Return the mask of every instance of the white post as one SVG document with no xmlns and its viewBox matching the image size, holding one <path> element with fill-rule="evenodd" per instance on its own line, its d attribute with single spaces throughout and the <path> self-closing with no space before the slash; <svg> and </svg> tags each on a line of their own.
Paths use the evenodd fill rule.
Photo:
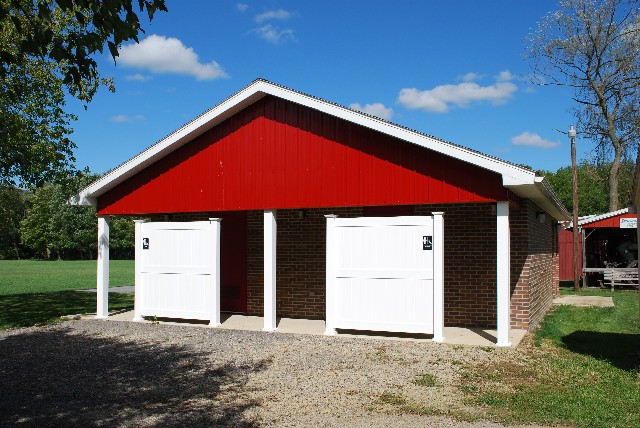
<svg viewBox="0 0 640 428">
<path fill-rule="evenodd" d="M 444 237 L 443 212 L 432 212 L 433 216 L 433 307 L 433 337 L 432 341 L 437 342 L 444 342 L 444 274 Z"/>
<path fill-rule="evenodd" d="M 97 305 L 96 318 L 108 318 L 108 303 L 109 281 L 109 216 L 98 216 L 98 245 L 97 268 Z"/>
<path fill-rule="evenodd" d="M 212 273 L 214 284 L 213 290 L 211 316 L 209 326 L 213 327 L 217 327 L 221 325 L 220 320 L 220 254 L 221 218 L 209 218 L 212 235 L 211 239 L 214 245 L 214 257 L 213 266 L 214 270 Z"/>
<path fill-rule="evenodd" d="M 143 321 L 143 297 L 144 289 L 142 277 L 142 259 L 143 255 L 142 242 L 142 229 L 144 220 L 134 220 L 135 226 L 135 235 L 134 242 L 135 262 L 134 307 L 134 316 L 133 321 Z"/>
<path fill-rule="evenodd" d="M 264 212 L 264 324 L 263 331 L 275 331 L 277 327 L 276 322 L 276 260 L 277 228 L 275 211 L 268 210 Z"/>
<path fill-rule="evenodd" d="M 335 221 L 337 217 L 336 215 L 325 215 L 327 223 L 326 254 L 326 293 L 325 326 L 325 335 L 336 335 L 335 324 L 335 279 L 336 257 L 336 236 Z"/>
<path fill-rule="evenodd" d="M 509 338 L 510 332 L 510 240 L 509 217 L 509 203 L 506 201 L 498 201 L 496 210 L 497 222 L 497 284 L 497 346 L 510 346 Z"/>
</svg>

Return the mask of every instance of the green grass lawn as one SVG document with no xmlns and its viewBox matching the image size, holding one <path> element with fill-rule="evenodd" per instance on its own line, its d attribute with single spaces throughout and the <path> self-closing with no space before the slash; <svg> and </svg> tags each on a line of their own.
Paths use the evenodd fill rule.
<svg viewBox="0 0 640 428">
<path fill-rule="evenodd" d="M 532 339 L 525 342 L 518 351 L 518 361 L 508 364 L 470 368 L 471 375 L 461 386 L 461 391 L 474 392 L 468 394 L 469 402 L 482 407 L 490 418 L 509 423 L 517 422 L 555 425 L 564 424 L 582 427 L 640 427 L 640 335 L 637 291 L 615 291 L 586 290 L 579 294 L 613 297 L 615 308 L 590 308 L 570 306 L 556 306 L 545 318 Z M 561 294 L 573 294 L 573 290 L 563 290 Z"/>
<path fill-rule="evenodd" d="M 10 261 L 1 260 L 0 265 L 0 329 L 46 324 L 57 320 L 64 315 L 96 313 L 96 293 L 70 291 L 71 290 L 96 288 L 96 261 L 36 261 L 32 260 Z M 132 285 L 134 281 L 134 261 L 110 260 L 110 286 Z M 109 293 L 109 309 L 115 310 L 133 307 L 133 293 Z"/>
<path fill-rule="evenodd" d="M 96 288 L 96 260 L 72 261 L 15 260 L 0 260 L 0 295 L 32 293 L 84 289 Z M 134 281 L 134 260 L 110 260 L 110 286 L 133 285 Z"/>
</svg>

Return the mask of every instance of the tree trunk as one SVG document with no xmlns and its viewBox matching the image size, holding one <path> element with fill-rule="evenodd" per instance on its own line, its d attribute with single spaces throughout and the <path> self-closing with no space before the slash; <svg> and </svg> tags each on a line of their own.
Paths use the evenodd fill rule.
<svg viewBox="0 0 640 428">
<path fill-rule="evenodd" d="M 619 175 L 621 164 L 622 150 L 622 146 L 619 144 L 614 144 L 615 153 L 611 168 L 609 174 L 609 212 L 617 211 L 619 208 Z"/>
</svg>

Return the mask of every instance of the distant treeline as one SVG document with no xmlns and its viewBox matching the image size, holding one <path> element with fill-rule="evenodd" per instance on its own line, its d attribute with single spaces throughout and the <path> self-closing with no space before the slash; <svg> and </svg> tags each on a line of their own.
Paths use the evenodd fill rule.
<svg viewBox="0 0 640 428">
<path fill-rule="evenodd" d="M 605 213 L 609 211 L 609 172 L 611 168 L 611 162 L 591 163 L 585 160 L 579 163 L 577 167 L 578 183 L 578 207 L 580 216 Z M 555 172 L 543 171 L 538 172 L 547 178 L 556 193 L 567 209 L 571 212 L 573 208 L 572 195 L 572 173 L 570 165 L 559 169 Z M 631 161 L 622 161 L 619 177 L 619 200 L 621 209 L 627 207 L 630 201 L 635 167 L 635 163 Z"/>
<path fill-rule="evenodd" d="M 45 185 L 32 191 L 12 187 L 0 186 L 0 259 L 22 259 L 29 258 L 75 260 L 80 259 L 95 259 L 97 248 L 97 221 L 96 212 L 93 207 L 70 205 L 68 199 L 100 176 L 89 174 L 79 174 L 62 183 Z M 114 259 L 132 259 L 134 255 L 134 224 L 131 217 L 116 217 L 112 216 L 110 220 L 110 257 Z"/>
</svg>

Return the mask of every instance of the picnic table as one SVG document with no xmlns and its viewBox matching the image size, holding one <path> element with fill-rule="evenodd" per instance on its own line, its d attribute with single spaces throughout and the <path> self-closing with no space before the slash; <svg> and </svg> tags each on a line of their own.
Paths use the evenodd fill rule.
<svg viewBox="0 0 640 428">
<path fill-rule="evenodd" d="M 601 284 L 602 287 L 608 285 L 613 292 L 616 286 L 632 286 L 638 289 L 639 285 L 638 272 L 638 267 L 629 268 L 613 267 L 608 267 L 604 268 L 584 268 L 582 273 L 601 273 L 604 277 L 604 284 Z"/>
</svg>

